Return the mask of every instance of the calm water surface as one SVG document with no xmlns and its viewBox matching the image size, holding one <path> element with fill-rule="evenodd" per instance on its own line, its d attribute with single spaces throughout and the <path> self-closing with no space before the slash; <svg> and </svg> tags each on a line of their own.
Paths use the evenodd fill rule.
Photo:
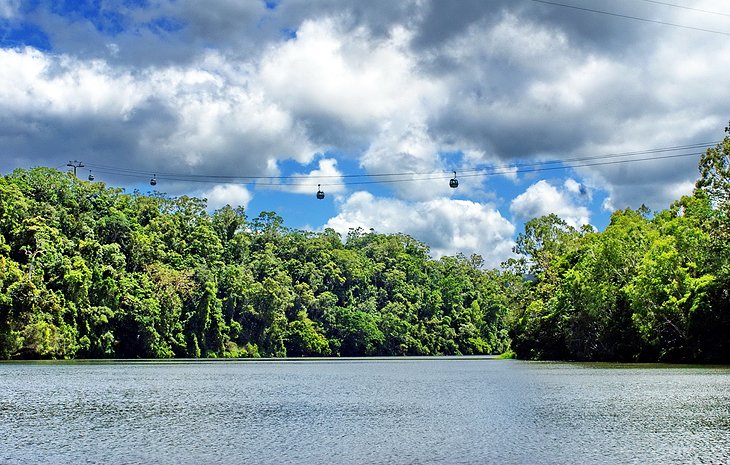
<svg viewBox="0 0 730 465">
<path fill-rule="evenodd" d="M 196 464 L 343 463 L 646 464 L 730 464 L 730 367 L 679 367 L 632 365 L 542 363 L 472 358 L 458 359 L 393 359 L 270 361 L 52 363 L 0 363 L 0 464 Z"/>
</svg>

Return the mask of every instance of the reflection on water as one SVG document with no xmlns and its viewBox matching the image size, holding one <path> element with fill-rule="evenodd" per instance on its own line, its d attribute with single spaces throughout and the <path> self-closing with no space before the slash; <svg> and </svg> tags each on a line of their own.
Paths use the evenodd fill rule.
<svg viewBox="0 0 730 465">
<path fill-rule="evenodd" d="M 629 463 L 730 464 L 730 367 L 669 367 L 630 365 L 536 363 L 475 358 L 395 359 L 273 361 L 46 363 L 0 363 L 0 464 L 120 464 L 367 463 L 624 464 Z"/>
</svg>

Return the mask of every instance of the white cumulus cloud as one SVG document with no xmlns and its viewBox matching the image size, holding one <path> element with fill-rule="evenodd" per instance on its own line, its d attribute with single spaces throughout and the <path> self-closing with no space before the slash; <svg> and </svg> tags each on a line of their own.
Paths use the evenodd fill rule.
<svg viewBox="0 0 730 465">
<path fill-rule="evenodd" d="M 52 55 L 30 48 L 0 50 L 0 113 L 0 119 L 14 136 L 8 139 L 7 149 L 19 157 L 50 153 L 62 158 L 82 158 L 89 166 L 93 164 L 189 174 L 271 175 L 277 160 L 290 159 L 307 164 L 319 150 L 310 140 L 305 130 L 289 113 L 267 99 L 261 90 L 248 85 L 248 71 L 232 68 L 225 60 L 213 51 L 189 67 L 169 66 L 134 70 L 113 66 L 101 60 L 87 60 L 65 55 Z"/>
<path fill-rule="evenodd" d="M 373 228 L 379 233 L 405 233 L 430 245 L 432 256 L 436 258 L 446 255 L 461 253 L 468 255 L 475 253 L 482 255 L 487 266 L 496 266 L 510 256 L 513 243 L 514 226 L 493 207 L 471 201 L 442 198 L 417 202 L 410 202 L 389 198 L 378 198 L 367 192 L 361 191 L 353 194 L 341 205 L 339 214 L 329 220 L 323 227 L 330 227 L 344 235 L 351 228 L 361 227 L 365 229 Z"/>
<path fill-rule="evenodd" d="M 252 195 L 245 186 L 234 184 L 215 185 L 212 189 L 203 193 L 202 197 L 207 199 L 208 209 L 215 210 L 227 205 L 234 207 L 241 206 L 246 207 L 251 199 Z"/>
<path fill-rule="evenodd" d="M 337 168 L 337 160 L 333 158 L 324 158 L 319 160 L 318 164 L 318 168 L 313 170 L 308 173 L 295 173 L 291 175 L 292 179 L 288 180 L 289 184 L 280 188 L 283 190 L 305 194 L 310 194 L 314 193 L 319 185 L 326 194 L 343 192 L 345 188 L 343 181 L 342 174 Z"/>
<path fill-rule="evenodd" d="M 414 59 L 407 51 L 408 31 L 402 28 L 394 29 L 386 40 L 373 40 L 366 28 L 340 31 L 334 19 L 305 20 L 297 31 L 297 37 L 278 46 L 265 56 L 261 63 L 259 77 L 268 94 L 277 101 L 300 114 L 317 114 L 344 121 L 353 128 L 371 128 L 399 113 L 412 111 L 422 97 L 435 89 L 432 83 L 417 74 Z"/>
<path fill-rule="evenodd" d="M 560 190 L 544 180 L 541 180 L 531 186 L 524 192 L 513 199 L 510 205 L 510 210 L 518 219 L 527 220 L 550 214 L 556 214 L 572 226 L 577 228 L 590 223 L 590 212 L 585 206 L 577 205 L 571 189 L 575 189 L 577 182 L 567 183 L 564 190 Z"/>
<path fill-rule="evenodd" d="M 408 48 L 411 32 L 402 27 L 396 27 L 384 38 L 375 39 L 365 27 L 343 32 L 335 19 L 305 20 L 297 31 L 296 39 L 288 41 L 276 47 L 262 59 L 258 78 L 270 98 L 290 111 L 331 143 L 346 140 L 351 144 L 366 148 L 360 157 L 360 165 L 372 174 L 412 172 L 419 173 L 448 170 L 438 155 L 447 145 L 432 137 L 426 119 L 447 102 L 447 90 L 441 81 L 425 75 L 420 71 L 417 57 Z M 448 195 L 448 189 L 441 192 L 425 191 L 411 183 L 399 183 L 392 186 L 402 195 L 412 199 L 434 198 L 435 194 Z"/>
</svg>

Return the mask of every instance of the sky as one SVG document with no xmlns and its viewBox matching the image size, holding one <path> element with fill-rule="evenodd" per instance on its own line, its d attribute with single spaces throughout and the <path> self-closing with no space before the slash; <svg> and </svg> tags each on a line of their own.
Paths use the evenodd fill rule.
<svg viewBox="0 0 730 465">
<path fill-rule="evenodd" d="M 432 256 L 479 253 L 490 268 L 511 256 L 515 238 L 527 220 L 554 212 L 575 228 L 587 223 L 602 231 L 614 210 L 646 206 L 657 212 L 693 190 L 700 153 L 721 140 L 730 115 L 730 2 L 695 0 L 555 0 L 267 0 L 94 0 L 86 1 L 0 0 L 0 174 L 41 165 L 67 171 L 69 162 L 81 162 L 76 175 L 125 190 L 205 197 L 211 211 L 226 205 L 243 206 L 251 219 L 264 210 L 278 213 L 287 227 L 317 231 L 333 228 L 345 236 L 350 228 L 408 234 L 429 245 Z M 448 186 L 455 175 L 459 188 Z"/>
</svg>

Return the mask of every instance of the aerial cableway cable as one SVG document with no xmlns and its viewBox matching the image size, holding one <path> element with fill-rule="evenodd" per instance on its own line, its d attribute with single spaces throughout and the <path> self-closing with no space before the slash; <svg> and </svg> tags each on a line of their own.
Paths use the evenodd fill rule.
<svg viewBox="0 0 730 465">
<path fill-rule="evenodd" d="M 649 3 L 671 7 L 686 10 L 708 14 L 721 16 L 730 17 L 730 13 L 726 13 L 715 11 L 698 8 L 672 3 L 656 0 L 641 0 L 648 3 Z"/>
<path fill-rule="evenodd" d="M 730 32 L 720 31 L 685 25 L 647 18 L 601 10 L 553 1 L 545 0 L 529 0 L 536 3 L 572 9 L 580 11 L 606 15 L 619 18 L 632 20 L 662 25 L 708 33 L 721 35 L 730 36 Z"/>
<path fill-rule="evenodd" d="M 187 180 L 202 182 L 216 182 L 227 179 L 239 181 L 244 180 L 256 181 L 261 180 L 286 180 L 344 178 L 371 178 L 405 176 L 422 175 L 434 175 L 435 171 L 421 172 L 403 172 L 329 175 L 282 175 L 274 176 L 252 175 L 216 175 L 172 173 L 160 172 L 159 170 L 155 172 L 161 177 L 166 179 Z M 711 145 L 715 145 L 721 141 L 711 141 L 684 145 L 647 149 L 645 150 L 568 158 L 560 160 L 555 160 L 520 162 L 510 164 L 511 167 L 532 166 L 551 164 L 559 164 L 598 159 L 607 159 L 675 151 L 689 149 L 705 148 Z M 143 177 L 149 176 L 150 170 L 123 168 L 107 165 L 91 163 L 85 163 L 89 166 L 106 173 L 127 176 L 137 175 Z M 482 172 L 485 168 L 461 168 L 460 172 Z"/>
<path fill-rule="evenodd" d="M 155 171 L 149 184 L 155 186 L 159 180 L 186 182 L 226 184 L 254 184 L 258 186 L 280 187 L 369 185 L 370 184 L 388 184 L 449 179 L 449 185 L 457 184 L 450 181 L 457 179 L 455 171 L 405 172 L 323 175 L 289 175 L 283 176 L 186 174 Z M 515 162 L 505 166 L 460 168 L 459 177 L 468 178 L 569 169 L 582 167 L 599 166 L 699 156 L 705 152 L 669 153 L 695 149 L 706 148 L 719 142 L 704 142 L 700 143 L 648 149 L 639 151 L 615 153 L 560 159 Z M 135 178 L 146 178 L 150 174 L 149 170 L 116 167 L 102 164 L 86 163 L 97 174 L 101 173 L 115 176 Z M 446 173 L 454 173 L 452 177 Z"/>
</svg>

